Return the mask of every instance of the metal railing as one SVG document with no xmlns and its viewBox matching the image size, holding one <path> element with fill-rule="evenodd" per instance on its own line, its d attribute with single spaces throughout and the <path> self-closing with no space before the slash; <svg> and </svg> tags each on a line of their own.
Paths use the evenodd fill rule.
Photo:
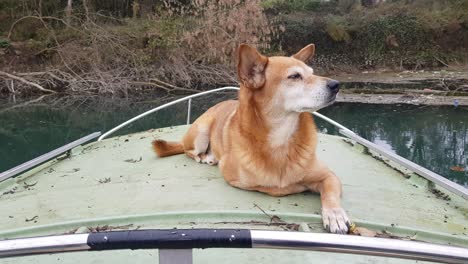
<svg viewBox="0 0 468 264">
<path fill-rule="evenodd" d="M 317 112 L 313 112 L 312 114 L 338 128 L 339 133 L 371 149 L 404 167 L 414 172 L 432 182 L 450 191 L 455 194 L 460 196 L 466 200 L 468 200 L 468 190 L 462 186 L 445 178 L 442 176 L 414 163 L 394 153 L 382 148 L 375 144 L 361 137 L 343 125 Z M 199 93 L 184 97 L 154 108 L 139 115 L 113 128 L 99 137 L 98 142 L 115 132 L 129 124 L 150 114 L 182 102 L 188 101 L 187 114 L 187 124 L 190 124 L 192 101 L 192 99 L 198 97 L 222 91 L 231 90 L 239 91 L 239 87 L 228 86 Z"/>
<path fill-rule="evenodd" d="M 313 114 L 338 128 L 338 132 L 343 135 L 374 151 L 400 165 L 416 173 L 426 179 L 460 196 L 466 200 L 468 200 L 468 189 L 456 183 L 451 181 L 444 177 L 421 166 L 396 154 L 381 147 L 361 137 L 349 129 L 335 121 L 319 113 L 315 112 Z"/>
<path fill-rule="evenodd" d="M 105 133 L 99 137 L 98 141 L 100 141 L 113 133 L 126 126 L 150 114 L 161 110 L 173 105 L 186 101 L 188 101 L 187 118 L 187 124 L 191 123 L 190 122 L 191 112 L 191 103 L 192 99 L 198 97 L 209 94 L 222 91 L 231 90 L 239 90 L 239 87 L 235 87 L 227 86 L 229 87 L 224 87 L 203 92 L 198 93 L 178 99 L 168 103 L 162 105 L 152 109 L 132 118 L 125 122 L 113 128 Z"/>
<path fill-rule="evenodd" d="M 468 263 L 468 248 L 432 244 L 423 242 L 407 241 L 392 239 L 332 234 L 300 232 L 235 229 L 167 229 L 165 230 L 146 230 L 114 231 L 85 234 L 78 234 L 14 239 L 0 241 L 0 258 L 31 255 L 84 251 L 96 251 L 130 249 L 159 249 L 160 264 L 175 263 L 192 263 L 192 248 L 251 248 L 301 250 L 311 251 L 344 253 L 398 258 L 449 263 Z"/>
<path fill-rule="evenodd" d="M 19 174 L 45 162 L 53 158 L 68 152 L 72 149 L 91 140 L 96 138 L 101 135 L 101 132 L 95 132 L 91 134 L 74 141 L 56 149 L 49 152 L 31 160 L 17 166 L 1 173 L 0 174 L 0 182 L 1 182 L 9 178 Z"/>
</svg>

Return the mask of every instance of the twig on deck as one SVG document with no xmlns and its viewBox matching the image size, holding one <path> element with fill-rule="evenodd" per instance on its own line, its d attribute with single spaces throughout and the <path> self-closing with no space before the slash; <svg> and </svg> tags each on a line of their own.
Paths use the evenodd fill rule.
<svg viewBox="0 0 468 264">
<path fill-rule="evenodd" d="M 271 219 L 272 217 L 272 216 L 265 212 L 261 207 L 254 203 L 254 207 L 258 208 L 260 211 Z"/>
</svg>

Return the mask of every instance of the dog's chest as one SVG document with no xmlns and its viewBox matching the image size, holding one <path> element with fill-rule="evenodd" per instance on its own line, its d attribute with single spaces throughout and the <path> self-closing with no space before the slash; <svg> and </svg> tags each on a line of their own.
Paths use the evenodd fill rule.
<svg viewBox="0 0 468 264">
<path fill-rule="evenodd" d="M 264 163 L 258 162 L 248 164 L 251 166 L 243 166 L 240 169 L 240 177 L 242 182 L 251 186 L 260 186 L 269 187 L 284 188 L 291 185 L 300 184 L 303 180 L 307 172 L 307 169 L 304 161 L 296 160 L 290 160 L 285 156 L 281 160 L 274 159 Z"/>
<path fill-rule="evenodd" d="M 282 118 L 279 118 L 276 122 L 276 128 L 271 131 L 268 136 L 268 143 L 271 148 L 275 149 L 279 149 L 283 152 L 286 151 L 290 140 L 293 135 L 297 130 L 298 120 L 296 116 L 286 116 Z"/>
</svg>

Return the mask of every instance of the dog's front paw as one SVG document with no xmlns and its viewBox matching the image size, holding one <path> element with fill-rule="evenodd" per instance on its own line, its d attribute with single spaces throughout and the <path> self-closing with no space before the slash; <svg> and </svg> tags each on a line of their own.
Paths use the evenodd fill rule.
<svg viewBox="0 0 468 264">
<path fill-rule="evenodd" d="M 326 230 L 332 233 L 343 234 L 347 234 L 351 222 L 350 221 L 346 213 L 343 208 L 339 207 L 340 208 L 322 208 L 322 215 L 323 225 Z"/>
</svg>

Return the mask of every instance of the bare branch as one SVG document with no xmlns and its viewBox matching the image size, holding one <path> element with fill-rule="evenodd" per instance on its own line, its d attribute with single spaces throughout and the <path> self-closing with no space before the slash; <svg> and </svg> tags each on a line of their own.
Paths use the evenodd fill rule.
<svg viewBox="0 0 468 264">
<path fill-rule="evenodd" d="M 14 79 L 22 82 L 31 86 L 33 86 L 38 89 L 44 92 L 52 93 L 56 93 L 55 91 L 48 89 L 44 88 L 41 86 L 35 83 L 29 81 L 25 79 L 8 73 L 1 71 L 0 70 L 0 75 L 3 75 L 9 78 L 10 79 Z"/>
<path fill-rule="evenodd" d="M 30 18 L 39 20 L 43 22 L 43 20 L 55 20 L 61 22 L 68 27 L 75 30 L 79 32 L 81 32 L 82 31 L 72 26 L 64 20 L 56 17 L 48 16 L 40 16 L 42 17 L 36 16 L 24 16 L 13 22 L 8 33 L 7 38 L 10 39 L 11 39 L 11 35 L 13 30 L 17 23 L 21 22 L 21 21 L 26 19 L 30 19 Z"/>
<path fill-rule="evenodd" d="M 178 87 L 171 84 L 167 83 L 155 78 L 153 78 L 149 80 L 154 81 L 166 86 L 170 87 L 174 89 L 179 90 L 191 92 L 199 92 L 198 90 L 186 88 Z"/>
<path fill-rule="evenodd" d="M 67 7 L 66 5 L 65 11 L 67 19 L 70 19 L 72 12 L 72 0 L 68 0 L 67 3 Z"/>
</svg>

